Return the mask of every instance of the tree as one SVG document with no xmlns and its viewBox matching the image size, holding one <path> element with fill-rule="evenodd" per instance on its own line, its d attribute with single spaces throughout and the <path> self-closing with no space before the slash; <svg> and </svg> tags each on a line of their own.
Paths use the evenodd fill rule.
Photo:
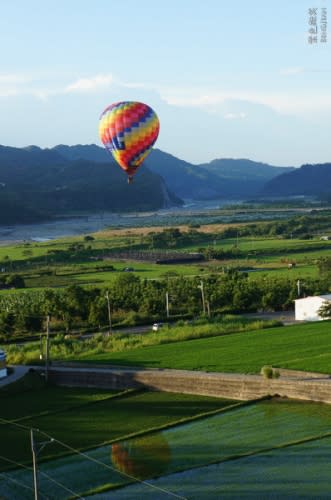
<svg viewBox="0 0 331 500">
<path fill-rule="evenodd" d="M 321 317 L 325 319 L 331 319 L 331 301 L 324 301 L 324 302 L 320 308 L 319 308 L 318 312 Z"/>
<path fill-rule="evenodd" d="M 114 309 L 132 310 L 136 312 L 138 311 L 141 303 L 142 295 L 141 283 L 140 278 L 130 273 L 125 273 L 120 275 L 115 279 L 112 287 L 110 291 L 110 296 Z"/>
<path fill-rule="evenodd" d="M 74 284 L 67 287 L 63 293 L 66 313 L 68 313 L 67 316 L 75 317 L 79 317 L 83 319 L 86 319 L 88 315 L 88 298 L 89 293 L 83 287 Z"/>
<path fill-rule="evenodd" d="M 15 324 L 15 316 L 13 313 L 9 312 L 2 311 L 1 313 L 0 311 L 0 331 L 3 336 L 6 337 L 8 336 L 14 332 Z"/>
<path fill-rule="evenodd" d="M 9 286 L 9 287 L 18 288 L 25 288 L 25 284 L 24 280 L 20 275 L 14 274 L 12 275 L 8 275 L 5 280 L 5 284 Z"/>
<path fill-rule="evenodd" d="M 331 257 L 325 257 L 318 260 L 318 267 L 320 275 L 324 277 L 330 277 L 331 275 Z"/>
</svg>

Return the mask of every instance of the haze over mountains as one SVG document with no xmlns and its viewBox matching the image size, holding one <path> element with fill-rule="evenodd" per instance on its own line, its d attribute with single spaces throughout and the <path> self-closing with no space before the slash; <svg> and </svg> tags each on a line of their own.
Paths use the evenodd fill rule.
<svg viewBox="0 0 331 500">
<path fill-rule="evenodd" d="M 153 150 L 135 177 L 134 182 L 129 186 L 126 181 L 126 176 L 104 149 L 95 145 L 81 145 L 73 146 L 59 145 L 50 149 L 42 149 L 36 146 L 30 146 L 26 148 L 14 148 L 0 145 L 0 224 L 9 224 L 38 221 L 48 218 L 77 213 L 99 211 L 121 211 L 154 210 L 182 204 L 183 200 L 238 199 L 247 199 L 260 196 L 267 197 L 275 197 L 299 195 L 326 195 L 331 192 L 331 164 L 315 165 L 306 165 L 300 168 L 286 167 L 278 167 L 245 159 L 218 159 L 206 164 L 194 165 L 157 149 Z"/>
</svg>

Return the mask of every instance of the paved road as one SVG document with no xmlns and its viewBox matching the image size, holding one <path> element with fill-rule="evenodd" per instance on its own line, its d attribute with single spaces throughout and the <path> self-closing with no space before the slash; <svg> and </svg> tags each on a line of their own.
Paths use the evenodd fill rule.
<svg viewBox="0 0 331 500">
<path fill-rule="evenodd" d="M 279 311 L 277 312 L 245 313 L 237 316 L 249 318 L 255 318 L 263 320 L 277 320 L 281 321 L 286 325 L 298 323 L 295 319 L 294 315 L 294 311 Z M 121 334 L 136 334 L 147 333 L 152 332 L 152 324 L 147 325 L 137 326 L 117 329 L 113 329 L 112 332 L 114 335 Z M 37 335 L 33 338 L 29 338 L 25 340 L 9 342 L 7 343 L 10 344 L 22 345 L 33 340 L 39 340 L 39 335 Z M 90 338 L 96 333 L 88 333 L 80 335 L 78 333 L 72 332 L 72 337 L 76 337 L 82 339 Z M 170 327 L 174 323 L 169 322 Z M 164 323 L 165 326 L 168 323 Z M 53 334 L 55 337 L 56 333 Z"/>
<path fill-rule="evenodd" d="M 30 367 L 21 365 L 17 365 L 12 369 L 14 369 L 13 373 L 4 378 L 0 379 L 0 387 L 2 387 L 15 381 L 19 379 L 25 375 L 28 371 Z"/>
<path fill-rule="evenodd" d="M 250 313 L 244 314 L 241 316 L 248 318 L 255 318 L 265 320 L 277 320 L 281 321 L 286 325 L 294 324 L 299 322 L 295 320 L 295 316 L 294 311 L 279 311 L 275 312 L 270 312 Z"/>
</svg>

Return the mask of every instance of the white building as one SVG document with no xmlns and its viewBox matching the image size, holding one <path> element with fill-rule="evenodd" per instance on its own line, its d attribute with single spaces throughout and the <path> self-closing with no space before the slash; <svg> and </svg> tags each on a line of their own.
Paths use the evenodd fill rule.
<svg viewBox="0 0 331 500">
<path fill-rule="evenodd" d="M 6 359 L 6 355 L 4 351 L 2 350 L 0 350 L 0 379 L 7 376 Z"/>
<path fill-rule="evenodd" d="M 308 321 L 317 321 L 325 319 L 321 317 L 318 312 L 321 306 L 326 302 L 331 302 L 331 294 L 326 295 L 310 296 L 305 298 L 297 299 L 295 301 L 295 320 Z"/>
</svg>

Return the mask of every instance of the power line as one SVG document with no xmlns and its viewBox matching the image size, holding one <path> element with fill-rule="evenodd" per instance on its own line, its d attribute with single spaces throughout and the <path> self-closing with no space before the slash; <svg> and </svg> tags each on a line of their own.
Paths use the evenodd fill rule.
<svg viewBox="0 0 331 500">
<path fill-rule="evenodd" d="M 77 493 L 64 485 L 50 476 L 50 475 L 42 471 L 39 471 L 39 474 L 46 477 L 47 479 L 63 489 L 69 493 L 75 495 L 75 498 L 82 499 L 80 500 L 85 500 L 85 497 L 82 497 Z"/>
<path fill-rule="evenodd" d="M 68 492 L 69 493 L 74 495 L 79 499 L 85 500 L 83 496 L 82 498 L 79 494 L 72 490 L 53 478 L 48 474 L 46 472 L 40 471 L 40 475 L 45 476 L 47 479 Z M 4 473 L 0 473 L 0 475 L 4 477 L 6 479 L 15 483 L 32 491 L 34 491 L 33 488 L 11 477 Z M 2 456 L 0 456 L 0 459 L 16 465 L 21 467 L 30 471 L 32 470 L 32 468 L 19 463 L 15 461 Z"/>
<path fill-rule="evenodd" d="M 48 474 L 46 472 L 40 471 L 40 474 L 46 477 L 50 481 L 56 484 L 67 491 L 69 493 L 74 495 L 79 499 L 86 500 L 77 493 L 53 478 Z M 27 466 L 16 461 L 0 455 L 0 460 L 2 460 L 17 466 L 21 468 L 23 468 L 29 471 L 32 471 L 32 467 Z M 9 476 L 7 476 L 3 473 L 0 472 L 0 476 L 1 475 L 12 481 L 25 487 L 32 491 L 34 489 L 20 482 Z"/>
<path fill-rule="evenodd" d="M 22 429 L 30 432 L 31 428 L 24 425 L 20 424 L 15 421 L 10 420 L 0 417 L 0 422 L 6 424 L 12 425 Z M 35 430 L 39 432 L 39 429 L 33 429 Z"/>
<path fill-rule="evenodd" d="M 187 498 L 176 494 L 172 492 L 158 486 L 151 484 L 148 482 L 135 477 L 127 473 L 120 471 L 114 467 L 113 467 L 78 450 L 62 442 L 55 438 L 53 438 L 47 433 L 43 431 L 38 431 L 43 434 L 48 438 L 53 440 L 59 444 L 70 451 L 83 457 L 114 472 L 121 474 L 135 481 L 162 492 L 179 499 L 183 500 L 187 500 Z"/>
<path fill-rule="evenodd" d="M 29 486 L 22 482 L 18 481 L 18 480 L 6 475 L 5 473 L 1 473 L 0 471 L 0 476 L 1 476 L 5 479 L 12 482 L 33 492 L 33 488 Z"/>
<path fill-rule="evenodd" d="M 30 471 L 32 470 L 32 467 L 30 467 L 15 461 L 6 457 L 0 455 L 0 460 L 2 460 L 10 463 L 20 467 L 26 469 Z"/>
<path fill-rule="evenodd" d="M 146 485 L 154 489 L 156 489 L 176 498 L 183 500 L 187 500 L 186 497 L 181 496 L 167 490 L 163 488 L 151 484 L 146 481 L 140 479 L 127 473 L 121 471 L 84 453 L 57 439 L 53 437 L 44 431 L 40 431 L 39 429 L 33 429 L 43 435 L 49 439 L 52 439 L 59 444 L 73 453 L 83 457 L 88 460 L 93 462 L 115 472 L 123 475 L 135 481 Z M 28 431 L 31 431 L 31 428 L 11 421 L 0 417 L 0 421 L 10 424 Z M 32 468 L 22 465 L 10 460 L 4 457 L 3 456 L 4 460 L 10 461 L 15 464 L 26 468 L 32 471 Z"/>
</svg>

